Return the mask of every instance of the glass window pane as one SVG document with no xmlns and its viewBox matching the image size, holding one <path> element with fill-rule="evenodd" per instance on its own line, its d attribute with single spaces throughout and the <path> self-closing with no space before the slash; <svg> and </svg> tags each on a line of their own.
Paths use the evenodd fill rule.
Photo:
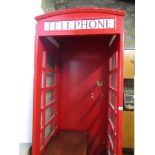
<svg viewBox="0 0 155 155">
<path fill-rule="evenodd" d="M 111 73 L 110 76 L 110 87 L 115 88 L 116 88 L 116 73 Z"/>
<path fill-rule="evenodd" d="M 55 62 L 54 57 L 53 57 L 49 55 L 47 55 L 47 64 L 46 64 L 48 68 L 53 68 L 54 70 L 55 66 Z"/>
<path fill-rule="evenodd" d="M 55 97 L 54 93 L 55 95 L 54 90 L 54 89 L 51 90 L 47 91 L 46 94 L 46 104 L 48 104 L 53 101 L 54 101 Z"/>
<path fill-rule="evenodd" d="M 55 73 L 51 72 L 47 72 L 46 75 L 46 86 L 50 86 L 55 85 Z"/>
<path fill-rule="evenodd" d="M 108 64 L 109 70 L 110 72 L 111 68 L 111 58 L 110 56 Z"/>
<path fill-rule="evenodd" d="M 114 126 L 114 113 L 111 109 L 110 111 L 110 118 Z"/>
<path fill-rule="evenodd" d="M 54 125 L 50 124 L 45 128 L 45 139 L 47 139 L 50 134 L 51 134 L 53 130 L 53 126 Z"/>
<path fill-rule="evenodd" d="M 110 146 L 110 145 L 109 143 L 108 150 L 108 155 L 114 155 L 114 154 Z"/>
<path fill-rule="evenodd" d="M 112 73 L 111 78 L 111 85 L 114 89 L 115 87 L 115 73 Z"/>
<path fill-rule="evenodd" d="M 110 127 L 110 132 L 109 133 L 112 140 L 114 143 L 114 134 L 111 128 Z"/>
<path fill-rule="evenodd" d="M 45 113 L 45 118 L 46 122 L 51 119 L 54 113 L 53 108 L 51 108 L 51 107 L 47 109 Z"/>
<path fill-rule="evenodd" d="M 116 57 L 115 52 L 112 56 L 112 69 L 116 68 Z"/>
<path fill-rule="evenodd" d="M 112 104 L 115 108 L 115 93 L 112 91 L 110 91 L 110 104 Z"/>
</svg>

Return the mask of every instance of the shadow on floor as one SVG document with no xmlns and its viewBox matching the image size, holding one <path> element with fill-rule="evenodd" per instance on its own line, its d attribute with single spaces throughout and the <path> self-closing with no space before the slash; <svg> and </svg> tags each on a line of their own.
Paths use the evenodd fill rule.
<svg viewBox="0 0 155 155">
<path fill-rule="evenodd" d="M 123 148 L 123 155 L 134 155 L 134 149 Z"/>
</svg>

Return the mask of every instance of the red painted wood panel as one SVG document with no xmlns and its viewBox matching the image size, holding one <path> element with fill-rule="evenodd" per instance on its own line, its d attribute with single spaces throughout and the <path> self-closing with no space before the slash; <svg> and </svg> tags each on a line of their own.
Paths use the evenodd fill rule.
<svg viewBox="0 0 155 155">
<path fill-rule="evenodd" d="M 106 92 L 107 74 L 106 76 L 107 70 L 107 60 L 108 52 L 104 46 L 103 47 L 105 39 L 103 35 L 102 37 L 77 37 L 67 39 L 67 38 L 64 39 L 62 53 L 61 57 L 60 80 L 60 129 L 85 131 L 88 132 L 88 144 L 89 152 L 88 150 L 89 155 L 100 154 L 105 148 L 105 144 L 103 147 L 102 142 L 105 141 L 106 133 Z M 102 86 L 97 86 L 97 81 L 102 82 Z"/>
<path fill-rule="evenodd" d="M 44 149 L 40 150 L 40 124 L 42 112 L 40 108 L 41 100 L 41 92 L 46 90 L 46 88 L 41 89 L 41 82 L 42 72 L 46 71 L 56 73 L 58 82 L 58 87 L 55 86 L 58 101 L 54 106 L 57 112 L 56 111 L 55 123 L 56 131 L 60 129 L 84 131 L 88 132 L 88 155 L 96 155 L 107 154 L 109 145 L 107 136 L 110 132 L 108 124 L 108 92 L 110 88 L 108 90 L 108 75 L 114 72 L 117 72 L 117 90 L 110 90 L 112 91 L 116 91 L 117 97 L 114 112 L 115 110 L 115 139 L 113 142 L 115 143 L 115 147 L 114 151 L 116 155 L 122 155 L 122 115 L 123 91 L 123 46 L 124 42 L 123 37 L 124 34 L 123 29 L 123 18 L 125 14 L 124 12 L 110 9 L 84 8 L 80 8 L 78 9 L 69 9 L 53 12 L 37 17 L 35 53 L 34 80 L 34 85 L 33 128 L 33 140 L 32 149 L 33 155 L 40 155 L 44 150 L 47 144 L 48 143 L 44 143 Z M 59 30 L 51 31 L 51 29 L 47 32 L 44 28 L 44 22 L 66 21 L 79 20 L 90 20 L 101 19 L 112 19 L 116 22 L 113 28 L 93 29 Z M 58 64 L 57 69 L 42 68 L 42 61 L 43 51 L 48 51 L 52 56 L 56 58 Z M 115 69 L 110 73 L 108 71 L 108 62 L 110 51 L 114 54 L 117 50 L 118 64 L 117 69 Z M 54 37 L 60 46 L 57 52 L 52 43 L 47 40 L 46 36 L 50 37 Z M 109 43 L 114 35 L 120 36 L 115 39 L 112 47 Z M 48 138 L 48 141 L 54 136 L 56 132 Z"/>
</svg>

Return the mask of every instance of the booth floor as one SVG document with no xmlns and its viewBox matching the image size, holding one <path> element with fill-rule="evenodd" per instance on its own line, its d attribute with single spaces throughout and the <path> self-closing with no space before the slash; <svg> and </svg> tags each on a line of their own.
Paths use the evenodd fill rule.
<svg viewBox="0 0 155 155">
<path fill-rule="evenodd" d="M 59 131 L 53 139 L 49 144 L 47 147 L 45 152 L 44 155 L 86 155 L 87 153 L 87 135 L 85 133 L 81 132 L 65 131 Z"/>
</svg>

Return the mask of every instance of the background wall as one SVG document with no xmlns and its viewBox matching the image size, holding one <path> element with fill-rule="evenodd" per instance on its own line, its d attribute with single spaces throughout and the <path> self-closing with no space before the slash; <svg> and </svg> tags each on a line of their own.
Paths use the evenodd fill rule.
<svg viewBox="0 0 155 155">
<path fill-rule="evenodd" d="M 44 12 L 48 12 L 52 10 L 57 10 L 66 8 L 83 7 L 94 7 L 105 8 L 109 8 L 125 10 L 127 14 L 126 14 L 124 22 L 125 26 L 125 49 L 135 49 L 135 5 L 134 1 L 136 0 L 56 0 L 58 1 L 52 0 L 42 0 L 42 7 L 44 11 Z"/>
<path fill-rule="evenodd" d="M 0 112 L 1 115 L 0 120 L 0 154 L 9 155 L 18 155 L 19 153 L 19 143 L 23 143 L 27 146 L 29 146 L 25 143 L 31 143 L 32 131 L 32 106 L 33 84 L 33 79 L 34 57 L 34 48 L 35 26 L 35 22 L 34 17 L 39 14 L 42 14 L 41 5 L 41 0 L 28 0 L 24 1 L 18 0 L 14 0 L 12 1 L 1 1 L 0 4 L 0 67 L 0 105 L 1 103 Z M 27 151 L 27 147 L 22 147 L 23 149 L 20 154 L 21 155 L 25 155 Z"/>
</svg>

